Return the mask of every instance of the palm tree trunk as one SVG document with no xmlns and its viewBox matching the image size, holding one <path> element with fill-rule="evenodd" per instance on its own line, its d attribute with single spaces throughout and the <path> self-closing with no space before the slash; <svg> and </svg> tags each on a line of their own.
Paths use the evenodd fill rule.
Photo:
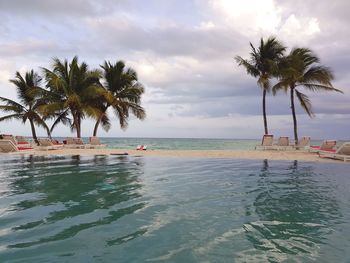
<svg viewBox="0 0 350 263">
<path fill-rule="evenodd" d="M 77 118 L 77 138 L 81 138 L 81 119 L 79 118 Z"/>
<path fill-rule="evenodd" d="M 298 143 L 297 125 L 297 121 L 296 117 L 294 101 L 294 87 L 292 87 L 290 88 L 291 104 L 292 114 L 293 118 L 294 132 L 295 145 L 299 144 Z"/>
<path fill-rule="evenodd" d="M 268 134 L 267 120 L 266 113 L 266 93 L 267 93 L 266 89 L 263 89 L 263 114 L 264 126 L 265 134 Z"/>
<path fill-rule="evenodd" d="M 73 126 L 74 126 L 76 130 L 77 138 L 81 138 L 81 130 L 80 119 L 78 115 L 76 114 L 71 114 L 73 115 L 73 119 L 74 121 Z"/>
<path fill-rule="evenodd" d="M 97 132 L 99 125 L 101 121 L 101 118 L 103 117 L 99 117 L 95 124 L 94 131 L 93 132 L 93 136 L 97 136 Z"/>
<path fill-rule="evenodd" d="M 30 119 L 29 121 L 31 126 L 32 134 L 33 139 L 38 146 L 39 144 L 36 133 L 35 126 L 33 120 Z"/>
</svg>

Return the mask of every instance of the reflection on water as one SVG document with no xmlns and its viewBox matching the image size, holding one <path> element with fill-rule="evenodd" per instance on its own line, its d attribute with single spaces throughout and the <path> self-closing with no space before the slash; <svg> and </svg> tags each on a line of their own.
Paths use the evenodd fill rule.
<svg viewBox="0 0 350 263">
<path fill-rule="evenodd" d="M 6 192 L 2 193 L 5 197 L 8 207 L 5 219 L 0 218 L 0 222 L 8 225 L 11 219 L 12 225 L 11 229 L 16 235 L 16 243 L 6 239 L 8 248 L 20 248 L 29 247 L 54 241 L 64 240 L 73 237 L 84 230 L 110 224 L 124 216 L 131 214 L 144 207 L 145 202 L 135 202 L 140 196 L 138 191 L 142 186 L 138 178 L 142 171 L 143 162 L 140 160 L 131 162 L 123 157 L 112 158 L 104 156 L 96 156 L 89 158 L 74 156 L 70 158 L 60 157 L 36 157 L 30 156 L 26 158 L 22 158 L 19 166 L 14 163 L 4 164 L 9 167 L 12 172 L 8 174 L 5 180 L 9 181 Z M 128 203 L 131 199 L 134 202 Z"/>
<path fill-rule="evenodd" d="M 315 260 L 319 255 L 319 245 L 324 243 L 324 237 L 332 231 L 332 227 L 342 217 L 334 193 L 335 186 L 331 182 L 320 185 L 318 176 L 313 171 L 313 167 L 305 165 L 299 168 L 296 160 L 284 170 L 276 170 L 275 167 L 270 168 L 267 160 L 264 160 L 262 168 L 257 182 L 258 188 L 254 202 L 255 211 L 258 216 L 258 220 L 250 222 L 244 225 L 247 239 L 251 242 L 256 250 L 264 252 L 264 259 L 273 262 L 278 262 L 290 258 L 296 259 L 300 256 Z"/>
<path fill-rule="evenodd" d="M 0 173 L 0 262 L 138 262 L 149 261 L 194 262 L 315 262 L 346 262 L 350 255 L 347 249 L 350 245 L 350 211 L 348 204 L 350 200 L 348 166 L 291 162 L 251 161 L 216 159 L 149 158 L 125 156 L 101 156 L 88 157 L 76 156 L 65 157 L 61 156 L 38 157 L 28 156 L 3 158 Z"/>
</svg>

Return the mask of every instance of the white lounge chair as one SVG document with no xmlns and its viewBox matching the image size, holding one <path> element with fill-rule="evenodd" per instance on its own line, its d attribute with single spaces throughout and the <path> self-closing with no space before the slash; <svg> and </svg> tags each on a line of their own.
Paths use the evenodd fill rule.
<svg viewBox="0 0 350 263">
<path fill-rule="evenodd" d="M 3 152 L 8 153 L 8 152 L 31 151 L 33 150 L 33 148 L 27 147 L 18 147 L 14 144 L 12 140 L 2 139 L 0 139 L 0 151 Z"/>
<path fill-rule="evenodd" d="M 297 150 L 303 150 L 303 149 L 305 150 L 310 148 L 311 137 L 307 136 L 305 136 L 301 138 L 298 143 L 295 147 Z"/>
<path fill-rule="evenodd" d="M 39 150 L 55 150 L 63 148 L 63 145 L 57 145 L 52 142 L 51 139 L 47 138 L 40 138 L 38 139 L 39 145 L 37 148 Z"/>
<path fill-rule="evenodd" d="M 325 142 L 324 140 L 320 146 L 310 146 L 310 152 L 314 152 L 318 153 L 316 152 L 327 150 L 325 151 L 332 150 L 335 148 L 336 144 L 336 140 L 325 140 Z"/>
<path fill-rule="evenodd" d="M 86 145 L 85 146 L 81 138 L 66 138 L 66 145 L 65 143 L 64 147 L 67 148 L 84 149 Z"/>
<path fill-rule="evenodd" d="M 3 134 L 1 135 L 2 139 L 7 140 L 13 141 L 11 142 L 15 145 L 17 145 L 17 141 L 13 135 Z"/>
<path fill-rule="evenodd" d="M 294 146 L 289 144 L 289 137 L 283 136 L 281 136 L 281 138 L 280 136 L 277 144 L 272 146 L 272 149 L 277 150 L 292 150 L 296 148 Z"/>
<path fill-rule="evenodd" d="M 101 144 L 100 139 L 98 137 L 94 136 L 92 137 L 90 137 L 89 140 L 90 144 L 90 148 L 94 149 L 95 148 L 105 148 L 106 146 L 106 144 Z"/>
<path fill-rule="evenodd" d="M 273 135 L 271 135 L 265 134 L 262 139 L 261 145 L 258 145 L 254 148 L 257 150 L 262 150 L 273 149 L 273 145 L 272 147 L 273 141 Z"/>
<path fill-rule="evenodd" d="M 336 150 L 331 150 L 325 151 L 327 150 L 319 151 L 318 153 L 320 157 L 332 158 L 333 159 L 343 160 L 344 162 L 349 161 L 350 161 L 350 142 L 345 142 Z"/>
</svg>

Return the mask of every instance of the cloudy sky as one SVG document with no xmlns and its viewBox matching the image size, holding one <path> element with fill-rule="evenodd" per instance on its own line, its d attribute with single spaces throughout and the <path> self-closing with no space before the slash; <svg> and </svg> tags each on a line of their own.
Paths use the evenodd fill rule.
<svg viewBox="0 0 350 263">
<path fill-rule="evenodd" d="M 147 88 L 142 103 L 148 113 L 145 121 L 132 120 L 127 131 L 121 131 L 115 118 L 108 134 L 100 129 L 99 136 L 124 137 L 189 137 L 224 138 L 260 138 L 263 133 L 261 110 L 261 92 L 254 78 L 247 76 L 243 68 L 238 68 L 233 59 L 237 54 L 248 58 L 250 41 L 257 46 L 260 37 L 276 36 L 288 47 L 302 46 L 312 48 L 321 59 L 322 63 L 332 68 L 336 78 L 334 86 L 345 91 L 344 95 L 335 93 L 309 94 L 317 117 L 311 119 L 298 107 L 299 135 L 310 135 L 314 138 L 350 139 L 350 31 L 349 0 L 322 1 L 310 0 L 277 1 L 269 0 L 120 0 L 47 0 L 0 0 L 0 96 L 16 99 L 15 88 L 8 82 L 18 69 L 22 73 L 32 68 L 39 71 L 41 67 L 50 67 L 52 57 L 69 58 L 78 55 L 81 61 L 85 61 L 93 68 L 97 67 L 105 60 L 123 60 L 138 72 L 140 81 Z M 288 96 L 282 93 L 275 97 L 268 96 L 268 119 L 270 134 L 292 136 L 292 123 Z M 2 122 L 0 126 L 0 132 L 30 135 L 29 124 L 23 125 L 18 122 Z M 83 120 L 83 135 L 88 136 L 92 134 L 93 120 Z M 65 136 L 70 134 L 69 128 L 60 125 L 54 132 L 54 136 Z M 39 130 L 39 135 L 45 135 L 44 130 Z"/>
</svg>

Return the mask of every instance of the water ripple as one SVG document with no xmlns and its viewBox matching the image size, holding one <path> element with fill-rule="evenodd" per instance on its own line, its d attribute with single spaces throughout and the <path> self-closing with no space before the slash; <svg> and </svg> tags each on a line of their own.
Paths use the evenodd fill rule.
<svg viewBox="0 0 350 263">
<path fill-rule="evenodd" d="M 280 262 L 284 261 L 303 262 L 313 261 L 322 262 L 345 262 L 350 256 L 348 249 L 350 242 L 350 210 L 348 206 L 350 199 L 350 179 L 348 175 L 348 166 L 291 162 L 249 161 L 219 159 L 91 156 L 51 156 L 41 157 L 27 156 L 19 157 L 2 157 L 3 164 L 0 177 L 0 262 L 67 262 L 116 261 L 131 262 L 154 261 L 189 262 Z"/>
</svg>

